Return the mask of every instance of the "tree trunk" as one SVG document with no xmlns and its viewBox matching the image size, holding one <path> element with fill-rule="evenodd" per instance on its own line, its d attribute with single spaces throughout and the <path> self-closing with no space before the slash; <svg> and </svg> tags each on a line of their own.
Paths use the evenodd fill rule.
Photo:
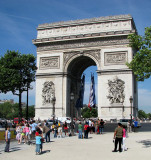
<svg viewBox="0 0 151 160">
<path fill-rule="evenodd" d="M 26 118 L 28 124 L 28 86 L 27 89 L 27 100 L 26 113 Z"/>
<path fill-rule="evenodd" d="M 19 124 L 22 120 L 22 107 L 21 103 L 22 93 L 23 92 L 19 91 Z"/>
</svg>

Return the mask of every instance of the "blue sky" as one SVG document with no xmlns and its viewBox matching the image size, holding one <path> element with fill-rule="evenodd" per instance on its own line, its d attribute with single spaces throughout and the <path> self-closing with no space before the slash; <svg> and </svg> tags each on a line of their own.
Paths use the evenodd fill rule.
<svg viewBox="0 0 151 160">
<path fill-rule="evenodd" d="M 55 22 L 60 21 L 74 20 L 81 19 L 97 17 L 117 15 L 124 14 L 131 14 L 133 17 L 139 34 L 144 34 L 144 28 L 151 25 L 151 0 L 104 0 L 45 0 L 4 0 L 6 1 L 1 0 L 0 3 L 0 56 L 4 55 L 8 49 L 17 51 L 18 50 L 22 53 L 32 53 L 36 56 L 36 47 L 32 43 L 32 39 L 36 39 L 36 35 L 37 33 L 36 29 L 38 24 Z M 139 108 L 144 110 L 147 112 L 151 112 L 151 78 L 143 82 L 139 82 L 138 88 L 139 90 Z M 34 89 L 30 92 L 30 96 L 29 103 L 34 105 L 35 101 L 35 83 L 33 83 Z M 0 99 L 7 99 L 14 98 L 17 102 L 18 97 L 14 96 L 9 93 L 6 95 L 0 93 Z M 87 89 L 89 86 L 89 71 L 95 71 L 96 67 L 91 67 L 86 72 L 88 76 L 87 83 Z M 21 101 L 26 101 L 25 92 Z M 85 95 L 85 104 L 88 100 L 88 95 Z"/>
</svg>

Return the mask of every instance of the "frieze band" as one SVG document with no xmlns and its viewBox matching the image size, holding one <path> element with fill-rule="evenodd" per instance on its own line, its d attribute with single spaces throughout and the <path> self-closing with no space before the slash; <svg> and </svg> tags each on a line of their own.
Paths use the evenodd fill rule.
<svg viewBox="0 0 151 160">
<path fill-rule="evenodd" d="M 129 39 L 128 41 L 127 36 L 120 36 L 120 37 L 104 38 L 87 39 L 83 40 L 70 41 L 60 42 L 49 43 L 39 44 L 37 46 L 37 52 L 44 51 L 55 50 L 66 49 L 79 48 L 88 47 L 103 46 L 118 45 L 125 44 L 129 44 Z"/>
</svg>

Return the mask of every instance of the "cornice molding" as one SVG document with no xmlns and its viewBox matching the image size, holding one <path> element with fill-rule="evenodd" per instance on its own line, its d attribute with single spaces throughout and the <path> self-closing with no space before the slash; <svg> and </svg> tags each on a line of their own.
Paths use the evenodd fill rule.
<svg viewBox="0 0 151 160">
<path fill-rule="evenodd" d="M 108 32 L 92 33 L 85 34 L 73 35 L 66 36 L 52 37 L 48 38 L 34 39 L 32 41 L 33 44 L 37 46 L 39 44 L 47 43 L 56 42 L 63 41 L 78 40 L 83 39 L 96 38 L 116 36 L 122 36 L 126 35 L 124 36 L 137 32 L 134 30 L 125 30 L 121 31 L 114 31 Z"/>
<path fill-rule="evenodd" d="M 48 28 L 62 27 L 67 26 L 80 25 L 92 23 L 104 22 L 111 21 L 127 20 L 131 20 L 133 19 L 131 15 L 127 14 L 129 15 L 121 15 L 109 16 L 94 18 L 87 19 L 77 20 L 64 21 L 51 23 L 39 24 L 38 28 L 36 29 L 38 30 Z"/>
<path fill-rule="evenodd" d="M 121 74 L 132 74 L 133 73 L 132 70 L 127 68 L 128 69 L 117 69 L 103 70 L 97 70 L 96 72 L 100 75 L 113 75 L 116 74 L 114 75 Z"/>
</svg>

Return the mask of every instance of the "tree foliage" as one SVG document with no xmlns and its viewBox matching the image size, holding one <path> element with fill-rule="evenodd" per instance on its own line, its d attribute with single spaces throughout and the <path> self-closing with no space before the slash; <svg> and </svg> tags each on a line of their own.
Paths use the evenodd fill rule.
<svg viewBox="0 0 151 160">
<path fill-rule="evenodd" d="M 140 111 L 139 109 L 138 114 L 139 119 L 143 119 L 141 120 L 146 119 L 147 119 L 151 120 L 151 113 L 146 113 L 145 111 L 141 110 Z"/>
<path fill-rule="evenodd" d="M 95 108 L 89 109 L 87 106 L 85 107 L 81 110 L 81 114 L 83 118 L 89 118 L 94 117 L 92 118 L 97 117 L 98 117 L 97 109 Z"/>
<path fill-rule="evenodd" d="M 5 103 L 1 104 L 0 105 L 0 117 L 2 118 L 11 119 L 15 119 L 13 118 L 18 117 L 19 113 L 19 105 L 18 103 L 12 104 L 8 102 Z M 35 110 L 34 106 L 29 106 L 29 111 L 28 111 L 30 119 L 31 117 L 32 119 L 35 115 Z M 25 119 L 26 115 L 26 108 L 23 108 L 23 116 Z"/>
<path fill-rule="evenodd" d="M 27 86 L 29 89 L 31 86 L 30 87 L 31 82 L 35 81 L 35 76 L 36 68 L 37 70 L 35 59 L 36 61 L 36 59 L 33 54 L 22 54 L 17 51 L 17 52 L 8 50 L 6 54 L 2 57 L 0 57 L 0 92 L 6 93 L 10 91 L 15 95 L 18 95 L 19 97 L 19 115 L 20 119 L 22 117 L 21 98 L 23 92 L 27 90 Z"/>
<path fill-rule="evenodd" d="M 139 109 L 138 114 L 139 119 L 144 119 L 145 118 L 146 119 L 147 118 L 147 114 L 142 110 L 140 110 Z"/>
<path fill-rule="evenodd" d="M 143 81 L 151 76 L 151 26 L 145 28 L 145 34 L 146 35 L 142 36 L 136 34 L 132 34 L 128 36 L 128 38 L 130 41 L 130 46 L 137 51 L 133 59 L 130 63 L 127 63 L 128 67 L 133 70 L 134 74 L 136 75 L 136 79 L 139 81 Z"/>
</svg>

